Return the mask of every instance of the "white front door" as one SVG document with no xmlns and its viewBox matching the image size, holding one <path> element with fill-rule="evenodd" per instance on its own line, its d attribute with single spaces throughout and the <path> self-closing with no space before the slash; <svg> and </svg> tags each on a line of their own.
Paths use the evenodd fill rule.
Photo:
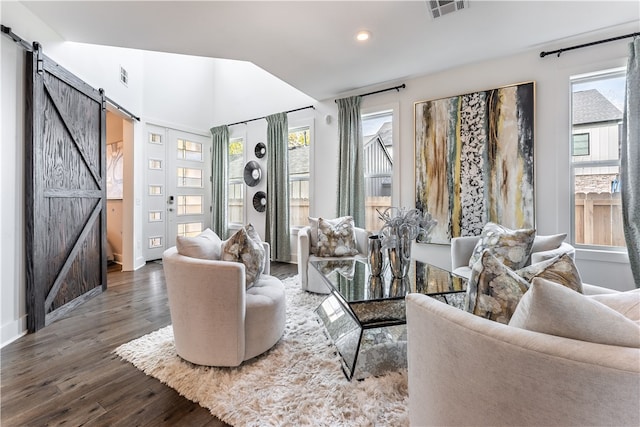
<svg viewBox="0 0 640 427">
<path fill-rule="evenodd" d="M 147 125 L 147 138 L 145 154 L 146 173 L 144 231 L 143 245 L 146 260 L 160 259 L 164 250 L 175 245 L 177 235 L 194 236 L 211 226 L 211 139 L 203 135 L 162 127 Z"/>
</svg>

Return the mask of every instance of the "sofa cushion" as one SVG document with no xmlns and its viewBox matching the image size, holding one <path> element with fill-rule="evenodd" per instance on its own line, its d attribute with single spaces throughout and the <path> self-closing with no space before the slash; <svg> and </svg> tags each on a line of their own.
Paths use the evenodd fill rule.
<svg viewBox="0 0 640 427">
<path fill-rule="evenodd" d="M 483 251 L 488 250 L 508 267 L 515 270 L 524 267 L 529 259 L 535 235 L 535 229 L 524 229 L 512 230 L 498 224 L 489 221 L 483 228 L 480 238 L 474 249 L 469 261 L 469 266 L 472 267 L 479 259 Z"/>
<path fill-rule="evenodd" d="M 589 295 L 588 297 L 605 305 L 622 314 L 626 317 L 635 322 L 640 322 L 640 288 L 629 291 L 603 294 Z"/>
<path fill-rule="evenodd" d="M 478 261 L 473 265 L 467 285 L 467 293 L 465 299 L 465 309 L 470 313 L 502 323 L 508 323 L 520 300 L 529 287 L 529 283 L 504 264 L 488 250 L 484 250 Z"/>
<path fill-rule="evenodd" d="M 565 254 L 528 266 L 516 271 L 516 273 L 530 282 L 536 277 L 543 278 L 563 285 L 575 291 L 582 293 L 582 281 L 576 266 L 571 256 Z"/>
<path fill-rule="evenodd" d="M 542 278 L 534 278 L 528 291 L 522 298 L 509 323 L 510 326 L 547 334 L 584 341 L 602 344 L 640 348 L 640 326 L 620 313 L 593 299 L 572 290 L 564 286 Z"/>
<path fill-rule="evenodd" d="M 208 228 L 197 236 L 193 237 L 177 236 L 176 241 L 177 252 L 182 255 L 194 258 L 214 260 L 220 260 L 222 241 L 218 235 L 210 229 Z"/>
<path fill-rule="evenodd" d="M 322 257 L 329 256 L 352 256 L 358 254 L 357 243 L 356 238 L 354 221 L 352 217 L 348 216 L 332 220 L 326 220 L 323 218 L 318 218 L 318 232 L 317 255 Z"/>
<path fill-rule="evenodd" d="M 265 252 L 262 244 L 257 242 L 250 237 L 246 229 L 242 227 L 227 240 L 222 243 L 222 252 L 221 259 L 225 261 L 242 262 L 245 266 L 245 270 L 246 286 L 248 290 L 259 278 L 264 264 Z"/>
</svg>

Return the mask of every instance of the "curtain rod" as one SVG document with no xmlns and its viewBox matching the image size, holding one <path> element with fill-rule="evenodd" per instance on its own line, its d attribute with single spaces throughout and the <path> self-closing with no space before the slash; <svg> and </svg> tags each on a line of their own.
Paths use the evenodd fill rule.
<svg viewBox="0 0 640 427">
<path fill-rule="evenodd" d="M 234 123 L 226 125 L 228 126 L 232 126 L 240 124 L 247 124 L 248 122 L 255 121 L 263 119 L 264 119 L 268 116 L 262 116 L 264 117 L 260 117 Z M 283 112 L 286 114 L 302 110 L 309 109 L 314 109 L 316 108 L 313 105 L 290 110 Z"/>
<path fill-rule="evenodd" d="M 406 84 L 402 83 L 404 84 L 397 86 L 371 92 L 360 95 L 361 97 L 365 97 L 367 96 L 385 92 L 395 90 L 399 92 L 400 89 L 402 89 L 406 88 Z M 337 104 L 337 99 L 335 101 Z"/>
<path fill-rule="evenodd" d="M 640 36 L 640 32 L 636 32 L 625 35 L 588 43 L 569 47 L 556 50 L 552 51 L 544 51 L 540 53 L 540 57 L 543 58 L 548 55 L 555 54 L 559 57 L 563 52 L 576 49 L 587 47 L 608 42 L 619 40 L 626 38 L 632 37 L 636 37 Z"/>
</svg>

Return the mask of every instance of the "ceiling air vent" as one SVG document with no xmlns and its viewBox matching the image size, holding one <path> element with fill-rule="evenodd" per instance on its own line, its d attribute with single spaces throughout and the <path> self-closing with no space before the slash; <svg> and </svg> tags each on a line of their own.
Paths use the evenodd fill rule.
<svg viewBox="0 0 640 427">
<path fill-rule="evenodd" d="M 469 8 L 469 4 L 468 0 L 430 0 L 426 2 L 429 9 L 431 15 L 433 19 L 438 18 L 456 11 Z"/>
</svg>

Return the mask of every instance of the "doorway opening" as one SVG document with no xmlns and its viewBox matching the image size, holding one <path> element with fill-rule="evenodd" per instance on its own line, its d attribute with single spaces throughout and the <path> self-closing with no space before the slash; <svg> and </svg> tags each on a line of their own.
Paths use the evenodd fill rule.
<svg viewBox="0 0 640 427">
<path fill-rule="evenodd" d="M 133 263 L 132 251 L 127 248 L 133 248 L 134 237 L 126 230 L 131 230 L 131 225 L 133 221 L 133 201 L 128 199 L 133 195 L 133 163 L 134 125 L 132 120 L 115 109 L 108 108 L 106 116 L 106 154 L 107 208 L 107 251 L 108 271 L 128 271 Z"/>
</svg>

